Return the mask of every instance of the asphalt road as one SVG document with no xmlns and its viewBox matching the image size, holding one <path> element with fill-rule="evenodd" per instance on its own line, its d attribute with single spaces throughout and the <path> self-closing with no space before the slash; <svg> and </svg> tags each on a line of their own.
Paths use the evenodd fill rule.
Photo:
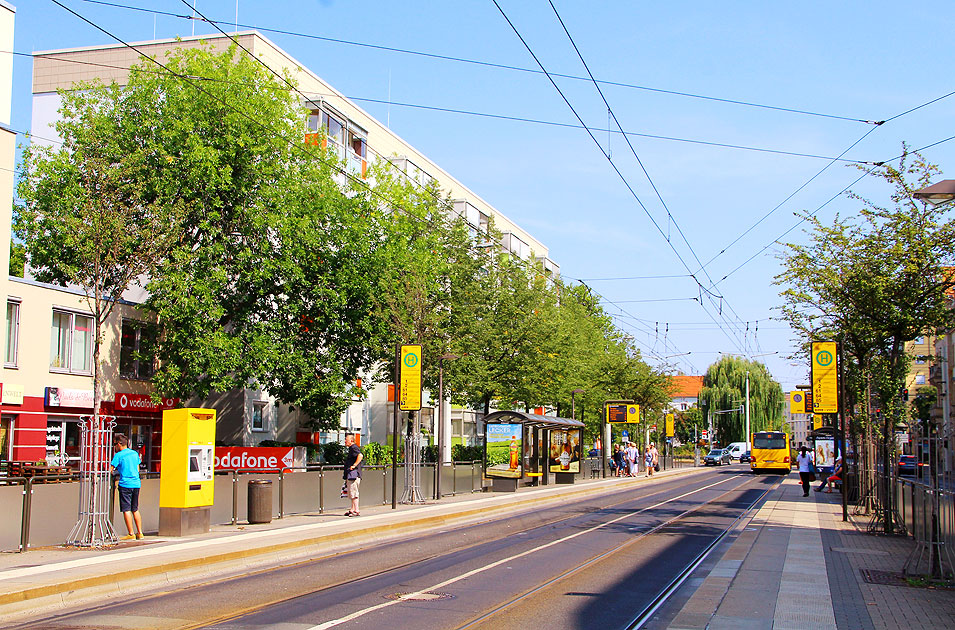
<svg viewBox="0 0 955 630">
<path fill-rule="evenodd" d="M 312 630 L 331 628 L 407 629 L 552 627 L 610 630 L 628 627 L 671 580 L 778 479 L 774 477 L 753 477 L 746 466 L 734 465 L 656 481 L 614 493 L 448 531 L 443 531 L 360 549 L 171 592 L 162 592 L 37 622 L 23 627 L 52 629 L 173 628 Z"/>
</svg>

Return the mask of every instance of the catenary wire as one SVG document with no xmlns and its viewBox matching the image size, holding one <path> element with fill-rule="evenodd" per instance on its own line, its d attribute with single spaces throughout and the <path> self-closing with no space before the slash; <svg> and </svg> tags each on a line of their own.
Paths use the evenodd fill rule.
<svg viewBox="0 0 955 630">
<path fill-rule="evenodd" d="M 215 26 L 222 25 L 254 29 L 265 32 L 378 50 L 435 59 L 532 74 L 544 74 L 541 70 L 441 54 L 431 53 L 310 34 L 288 30 L 236 23 L 234 20 L 220 21 L 146 8 L 99 0 L 81 0 L 84 2 L 186 20 L 205 22 Z M 735 99 L 723 98 L 607 80 L 598 80 L 605 85 L 671 95 L 735 105 L 852 122 L 877 125 L 882 122 L 858 118 L 811 111 L 802 109 L 776 106 Z M 561 78 L 589 82 L 590 78 L 558 73 L 549 73 L 553 76 Z"/>
<path fill-rule="evenodd" d="M 756 223 L 746 230 L 707 262 L 705 266 L 709 265 L 731 247 L 756 227 L 815 179 L 830 167 L 835 161 L 828 164 L 761 218 Z M 840 159 L 850 150 L 860 143 L 873 131 L 884 124 L 955 95 L 955 90 L 890 117 L 880 122 L 839 155 L 836 159 Z M 878 162 L 866 161 L 861 163 L 877 166 L 881 166 L 902 156 L 897 156 L 891 160 Z M 921 151 L 952 139 L 948 138 L 919 149 Z M 763 248 L 754 257 L 761 253 L 767 248 Z M 787 230 L 780 238 L 791 231 Z M 728 276 L 724 276 L 717 285 Z M 739 266 L 730 273 L 735 273 Z M 747 260 L 744 265 L 750 261 Z"/>
<path fill-rule="evenodd" d="M 622 126 L 598 83 L 595 78 L 574 39 L 553 2 L 549 0 L 549 4 L 583 66 L 601 98 L 618 131 L 623 132 Z M 676 219 L 672 214 L 662 195 L 628 137 L 624 135 L 625 140 L 632 154 L 640 167 L 666 213 L 669 221 L 673 223 L 697 264 L 702 264 L 699 258 Z M 723 299 L 722 296 L 716 296 L 710 291 L 700 285 L 704 292 L 708 293 L 711 298 Z M 726 304 L 736 317 L 741 320 L 738 314 L 733 310 L 727 299 Z M 729 326 L 734 327 L 720 312 L 720 318 Z M 703 271 L 712 286 L 713 281 L 704 267 Z M 693 280 L 700 284 L 694 274 Z M 607 158 L 611 159 L 608 153 Z"/>
<path fill-rule="evenodd" d="M 595 131 L 632 137 L 636 137 L 719 148 L 723 148 L 802 158 L 826 160 L 860 164 L 871 164 L 871 162 L 779 149 L 672 136 L 632 131 L 621 131 L 609 128 L 590 127 Z M 522 123 L 571 129 L 583 129 L 583 125 L 548 120 L 462 109 L 347 95 L 344 97 L 352 101 L 446 113 Z M 128 69 L 119 65 L 58 57 L 54 55 L 44 55 L 44 59 L 60 62 L 123 70 Z M 237 82 L 216 78 L 193 76 L 198 80 L 230 84 L 237 84 Z M 316 92 L 308 92 L 315 96 L 340 98 L 342 95 Z M 8 54 L 30 57 L 34 54 L 14 51 Z M 295 88 L 277 88 L 294 91 L 304 96 L 304 93 Z"/>
<path fill-rule="evenodd" d="M 903 156 L 899 155 L 883 162 L 878 162 L 875 166 L 868 169 L 861 175 L 810 213 L 804 216 L 792 226 L 755 253 L 724 276 L 716 283 L 718 285 L 727 279 L 782 239 L 805 222 L 809 217 L 814 216 L 829 204 L 850 189 L 856 184 L 870 174 L 877 167 L 896 160 Z M 919 148 L 912 152 L 918 153 L 955 139 L 955 135 Z"/>
<path fill-rule="evenodd" d="M 550 82 L 578 120 L 585 128 L 588 134 L 607 159 L 618 176 L 644 211 L 651 222 L 665 239 L 687 271 L 693 273 L 689 266 L 666 236 L 659 224 L 646 207 L 629 182 L 623 175 L 612 159 L 607 156 L 599 142 L 577 112 L 566 96 L 544 67 L 532 49 L 500 6 L 496 0 L 492 0 L 493 3 L 535 61 L 548 78 Z M 730 338 L 728 332 L 721 327 L 722 332 L 735 344 L 740 340 Z M 702 287 L 697 280 L 698 286 Z"/>
</svg>

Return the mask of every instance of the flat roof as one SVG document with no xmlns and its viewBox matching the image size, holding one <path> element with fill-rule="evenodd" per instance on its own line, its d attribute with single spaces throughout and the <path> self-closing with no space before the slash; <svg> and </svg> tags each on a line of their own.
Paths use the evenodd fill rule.
<svg viewBox="0 0 955 630">
<path fill-rule="evenodd" d="M 547 428 L 582 428 L 585 426 L 583 422 L 574 419 L 562 418 L 554 416 L 547 416 L 512 410 L 505 410 L 491 413 L 484 417 L 484 423 L 499 423 L 514 422 Z"/>
</svg>

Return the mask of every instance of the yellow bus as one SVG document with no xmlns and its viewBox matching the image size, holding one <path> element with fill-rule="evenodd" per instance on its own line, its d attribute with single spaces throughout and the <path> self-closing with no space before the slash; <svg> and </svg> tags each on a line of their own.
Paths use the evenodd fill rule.
<svg viewBox="0 0 955 630">
<path fill-rule="evenodd" d="M 791 456 L 789 435 L 784 432 L 772 431 L 765 431 L 752 434 L 751 471 L 755 474 L 764 471 L 774 471 L 787 475 L 791 468 Z"/>
</svg>

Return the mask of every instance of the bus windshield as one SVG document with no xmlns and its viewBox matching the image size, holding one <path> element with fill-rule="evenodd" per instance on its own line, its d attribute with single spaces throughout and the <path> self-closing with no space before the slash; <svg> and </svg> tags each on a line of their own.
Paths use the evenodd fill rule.
<svg viewBox="0 0 955 630">
<path fill-rule="evenodd" d="M 786 441 L 785 434 L 782 435 L 755 435 L 753 441 L 753 449 L 786 449 Z"/>
</svg>

